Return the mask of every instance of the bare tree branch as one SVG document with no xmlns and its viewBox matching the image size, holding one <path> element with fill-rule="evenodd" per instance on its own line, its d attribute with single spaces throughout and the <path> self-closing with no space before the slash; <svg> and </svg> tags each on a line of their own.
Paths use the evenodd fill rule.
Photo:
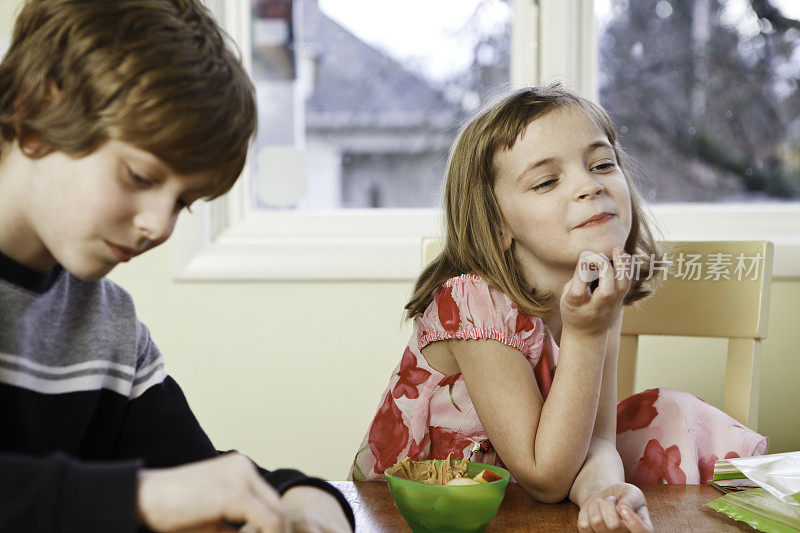
<svg viewBox="0 0 800 533">
<path fill-rule="evenodd" d="M 768 20 L 774 28 L 782 32 L 792 28 L 800 30 L 800 21 L 792 18 L 785 17 L 780 10 L 773 6 L 769 0 L 750 0 L 752 8 L 758 17 Z"/>
</svg>

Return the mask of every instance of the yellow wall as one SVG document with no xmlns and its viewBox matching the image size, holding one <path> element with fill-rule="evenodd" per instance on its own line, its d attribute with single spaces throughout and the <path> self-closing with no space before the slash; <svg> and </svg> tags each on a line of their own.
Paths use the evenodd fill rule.
<svg viewBox="0 0 800 533">
<path fill-rule="evenodd" d="M 171 281 L 171 252 L 169 244 L 117 269 L 111 277 L 132 292 L 141 319 L 151 328 L 152 335 L 166 357 L 168 371 L 179 381 L 203 426 L 220 449 L 237 448 L 267 467 L 289 465 L 333 479 L 343 479 L 365 429 L 377 408 L 379 398 L 411 332 L 401 321 L 401 312 L 412 282 L 249 282 L 178 283 Z M 769 330 L 763 363 L 759 430 L 771 438 L 771 452 L 800 450 L 800 359 L 796 356 L 800 347 L 800 280 L 774 282 Z M 641 342 L 638 387 L 669 386 L 686 389 L 717 405 L 721 404 L 725 341 L 645 338 Z"/>
<path fill-rule="evenodd" d="M 198 418 L 219 449 L 238 449 L 266 467 L 291 466 L 332 479 L 343 479 L 367 426 L 377 408 L 379 398 L 411 332 L 402 321 L 402 311 L 412 282 L 244 282 L 176 283 L 171 280 L 172 256 L 169 243 L 114 271 L 110 277 L 132 292 L 140 318 L 152 329 L 150 333 L 166 358 L 167 371 L 179 381 Z"/>
<path fill-rule="evenodd" d="M 11 37 L 14 18 L 15 20 L 16 11 L 20 3 L 19 0 L 0 0 L 0 54 L 4 54 Z"/>
</svg>

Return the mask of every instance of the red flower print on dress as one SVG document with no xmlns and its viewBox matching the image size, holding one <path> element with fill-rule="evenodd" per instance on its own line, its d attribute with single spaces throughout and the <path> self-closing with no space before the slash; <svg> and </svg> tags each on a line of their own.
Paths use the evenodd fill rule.
<svg viewBox="0 0 800 533">
<path fill-rule="evenodd" d="M 519 333 L 523 331 L 529 331 L 534 329 L 535 325 L 531 317 L 524 313 L 518 311 L 515 328 L 515 333 Z"/>
<path fill-rule="evenodd" d="M 453 453 L 452 459 L 462 459 L 464 450 L 472 441 L 460 433 L 445 428 L 437 427 L 430 427 L 431 449 L 431 459 L 445 459 L 449 453 Z"/>
<path fill-rule="evenodd" d="M 410 399 L 417 399 L 419 396 L 418 386 L 425 382 L 430 376 L 430 372 L 416 366 L 416 359 L 410 348 L 406 347 L 401 360 L 399 375 L 399 379 L 392 390 L 392 396 L 397 399 L 404 395 Z"/>
<path fill-rule="evenodd" d="M 430 435 L 426 433 L 422 440 L 418 443 L 412 440 L 408 453 L 408 457 L 413 460 L 424 460 L 423 455 L 427 449 L 430 445 Z"/>
<path fill-rule="evenodd" d="M 713 478 L 714 465 L 718 459 L 715 454 L 710 454 L 712 455 L 700 459 L 698 463 L 699 474 L 700 480 L 700 484 L 705 484 Z M 724 459 L 736 458 L 740 457 L 738 453 L 734 451 L 730 451 L 725 455 Z"/>
<path fill-rule="evenodd" d="M 382 475 L 385 469 L 396 463 L 400 454 L 408 442 L 409 436 L 408 429 L 403 422 L 400 411 L 389 394 L 387 394 L 370 428 L 368 438 L 368 444 L 373 455 L 377 461 L 373 471 L 377 474 Z"/>
<path fill-rule="evenodd" d="M 653 419 L 657 416 L 658 412 L 653 405 L 658 398 L 659 393 L 659 389 L 649 389 L 631 396 L 618 403 L 617 408 L 617 435 L 628 430 L 635 430 L 649 426 Z"/>
<path fill-rule="evenodd" d="M 677 445 L 672 445 L 664 450 L 656 439 L 650 439 L 647 444 L 643 455 L 636 464 L 627 481 L 636 485 L 666 482 L 672 484 L 686 484 L 686 474 L 680 469 L 681 457 L 680 451 Z"/>
<path fill-rule="evenodd" d="M 459 330 L 460 322 L 460 313 L 457 305 L 452 296 L 452 287 L 442 287 L 435 293 L 435 300 L 437 307 L 439 320 L 442 326 L 447 332 L 454 333 Z"/>
<path fill-rule="evenodd" d="M 449 385 L 451 388 L 462 374 L 457 372 L 456 374 L 452 374 L 444 377 L 437 385 L 443 387 Z"/>
<path fill-rule="evenodd" d="M 444 377 L 438 384 L 439 387 L 449 386 L 449 390 L 450 398 L 451 402 L 458 412 L 462 412 L 461 408 L 457 405 L 454 399 L 453 392 L 453 387 L 457 380 L 461 377 L 462 373 L 457 373 Z"/>
<path fill-rule="evenodd" d="M 698 464 L 699 476 L 699 480 L 700 484 L 705 484 L 713 478 L 714 465 L 718 458 L 713 454 L 700 459 L 699 458 Z"/>
</svg>

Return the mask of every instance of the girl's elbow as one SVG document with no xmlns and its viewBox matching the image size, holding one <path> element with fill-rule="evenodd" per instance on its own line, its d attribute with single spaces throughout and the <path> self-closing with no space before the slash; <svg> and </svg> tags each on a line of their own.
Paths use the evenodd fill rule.
<svg viewBox="0 0 800 533">
<path fill-rule="evenodd" d="M 529 494 L 535 499 L 540 502 L 550 504 L 555 504 L 564 501 L 568 496 L 570 490 L 562 490 L 554 490 L 536 491 L 528 490 Z"/>
<path fill-rule="evenodd" d="M 519 479 L 520 484 L 525 490 L 529 494 L 535 499 L 540 502 L 550 504 L 563 502 L 568 497 L 571 486 L 571 483 L 557 481 L 552 479 L 536 480 L 523 480 Z"/>
</svg>

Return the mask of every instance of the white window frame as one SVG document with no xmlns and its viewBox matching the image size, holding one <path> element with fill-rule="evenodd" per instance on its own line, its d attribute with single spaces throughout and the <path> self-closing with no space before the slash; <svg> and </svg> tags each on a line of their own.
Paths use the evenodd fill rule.
<svg viewBox="0 0 800 533">
<path fill-rule="evenodd" d="M 415 209 L 343 210 L 339 212 L 266 212 L 252 208 L 250 179 L 246 171 L 228 195 L 200 206 L 193 215 L 184 215 L 179 222 L 174 238 L 174 278 L 181 280 L 411 280 L 419 273 L 421 237 L 441 234 L 443 223 L 441 209 Z M 576 87 L 585 94 L 597 96 L 596 77 L 597 54 L 593 0 L 513 0 L 512 55 L 511 74 L 513 87 L 560 80 Z M 661 204 L 651 207 L 665 238 L 672 240 L 731 240 L 768 239 L 775 243 L 774 277 L 800 277 L 800 202 L 781 204 L 740 203 L 736 204 Z M 239 45 L 247 67 L 250 59 L 249 0 L 206 0 L 220 22 Z"/>
</svg>

